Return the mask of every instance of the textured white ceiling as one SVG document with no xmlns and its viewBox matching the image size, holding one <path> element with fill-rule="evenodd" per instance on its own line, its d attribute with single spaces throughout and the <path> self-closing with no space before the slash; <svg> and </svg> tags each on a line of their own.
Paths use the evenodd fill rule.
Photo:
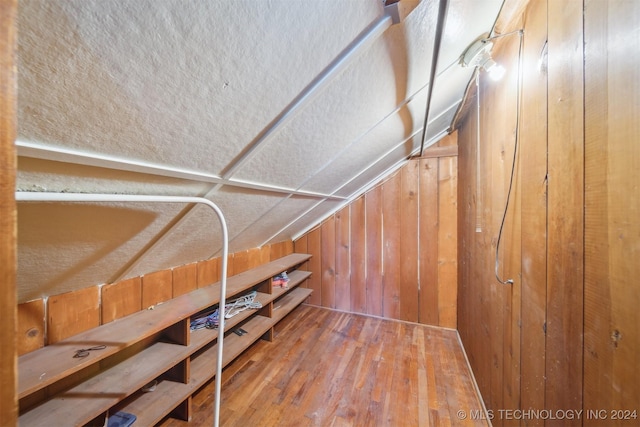
<svg viewBox="0 0 640 427">
<path fill-rule="evenodd" d="M 401 0 L 402 8 L 418 4 L 402 23 L 392 24 L 383 0 L 23 0 L 19 1 L 18 92 L 18 191 L 151 194 L 207 197 L 221 207 L 229 223 L 232 252 L 294 237 L 332 213 L 420 148 L 434 43 L 438 0 Z M 75 206 L 20 202 L 18 210 L 19 301 L 129 277 L 207 258 L 220 250 L 217 221 L 206 208 L 159 205 L 127 206 L 112 204 Z M 450 0 L 433 94 L 426 140 L 433 143 L 448 130 L 473 70 L 458 66 L 459 55 L 479 36 L 491 30 L 503 0 Z"/>
</svg>

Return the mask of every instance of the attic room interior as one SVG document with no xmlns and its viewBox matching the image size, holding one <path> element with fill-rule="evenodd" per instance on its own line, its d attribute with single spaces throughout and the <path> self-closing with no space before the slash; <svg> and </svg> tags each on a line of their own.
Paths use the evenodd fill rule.
<svg viewBox="0 0 640 427">
<path fill-rule="evenodd" d="M 640 2 L 633 0 L 207 0 L 0 0 L 0 310 L 5 328 L 0 329 L 0 426 L 222 425 L 227 426 L 640 426 L 640 116 Z"/>
</svg>

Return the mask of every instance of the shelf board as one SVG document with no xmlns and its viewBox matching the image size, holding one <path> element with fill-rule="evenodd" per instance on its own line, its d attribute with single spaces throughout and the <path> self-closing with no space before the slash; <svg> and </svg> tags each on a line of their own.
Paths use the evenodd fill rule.
<svg viewBox="0 0 640 427">
<path fill-rule="evenodd" d="M 305 271 L 295 270 L 288 274 L 289 280 L 288 284 L 288 288 L 283 288 L 276 286 L 273 287 L 272 292 L 274 299 L 286 293 L 290 290 L 298 286 L 305 280 L 311 276 L 311 272 Z"/>
<path fill-rule="evenodd" d="M 154 392 L 138 392 L 123 404 L 116 407 L 118 410 L 134 414 L 137 418 L 136 423 L 143 425 L 153 425 L 157 423 L 208 381 L 215 376 L 215 364 L 217 356 L 217 344 L 213 344 L 191 361 L 191 374 L 188 384 L 179 383 L 166 380 L 159 381 Z M 225 337 L 224 346 L 223 367 L 235 359 L 238 355 L 261 337 L 273 324 L 273 320 L 259 315 L 255 315 L 242 326 L 248 333 L 242 336 L 231 334 Z"/>
<path fill-rule="evenodd" d="M 157 342 L 131 357 L 75 386 L 70 389 L 55 396 L 18 417 L 21 425 L 36 426 L 44 425 L 48 426 L 57 424 L 62 420 L 69 425 L 83 425 L 110 408 L 161 374 L 182 361 L 189 356 L 188 347 L 175 344 Z"/>
<path fill-rule="evenodd" d="M 156 306 L 151 310 L 144 310 L 39 349 L 19 357 L 18 362 L 18 398 L 22 398 L 62 379 L 170 327 L 176 323 L 219 302 L 220 281 L 210 286 L 198 289 Z M 312 256 L 308 254 L 291 254 L 282 258 L 227 278 L 227 297 L 232 297 L 268 279 L 281 272 L 307 261 Z M 104 350 L 92 352 L 86 358 L 72 358 L 75 350 L 96 345 L 106 345 Z"/>
<path fill-rule="evenodd" d="M 205 328 L 192 332 L 191 343 L 187 346 L 158 342 L 125 360 L 65 392 L 59 394 L 20 416 L 20 423 L 26 425 L 54 425 L 56 420 L 64 419 L 75 425 L 81 425 L 89 421 L 141 388 L 166 371 L 216 339 L 219 331 Z M 254 310 L 246 310 L 228 320 L 224 327 L 227 332 L 249 317 L 254 316 L 243 327 L 260 331 L 241 336 L 230 335 L 225 338 L 225 352 L 223 363 L 226 365 L 244 350 L 243 344 L 248 338 L 252 343 L 271 327 L 272 319 L 256 315 Z M 184 384 L 164 380 L 162 383 L 169 383 L 178 389 L 192 390 L 192 387 L 184 389 Z M 212 349 L 218 349 L 216 344 L 203 353 L 209 354 L 216 360 Z M 77 405 L 68 405 L 72 398 Z M 271 298 L 266 294 L 260 294 L 264 298 Z M 183 399 L 176 402 L 176 406 L 180 403 Z M 143 397 L 150 394 L 144 392 Z M 197 380 L 192 386 L 198 385 Z M 190 394 L 186 391 L 186 398 Z M 170 408 L 164 415 L 174 408 Z"/>
<path fill-rule="evenodd" d="M 285 295 L 274 302 L 273 315 L 271 319 L 274 325 L 284 318 L 289 313 L 306 299 L 312 293 L 312 289 L 301 288 L 299 287 L 292 290 Z"/>
</svg>

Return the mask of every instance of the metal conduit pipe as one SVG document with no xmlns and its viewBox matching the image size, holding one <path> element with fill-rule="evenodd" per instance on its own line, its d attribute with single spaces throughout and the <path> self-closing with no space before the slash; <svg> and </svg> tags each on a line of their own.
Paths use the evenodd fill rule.
<svg viewBox="0 0 640 427">
<path fill-rule="evenodd" d="M 257 136 L 237 159 L 222 172 L 223 179 L 230 179 L 241 166 L 250 158 L 269 136 L 273 134 L 293 117 L 295 113 L 299 110 L 326 85 L 345 68 L 361 49 L 376 39 L 393 24 L 393 18 L 388 11 L 366 28 L 342 51 L 334 58 L 332 62 L 319 73 Z"/>
<path fill-rule="evenodd" d="M 228 232 L 226 222 L 223 214 L 219 207 L 208 199 L 196 197 L 140 195 L 73 193 L 33 192 L 15 192 L 16 201 L 29 202 L 132 202 L 169 203 L 192 203 L 203 204 L 211 208 L 217 215 L 221 226 L 223 243 L 222 256 L 221 286 L 220 291 L 219 314 L 218 341 L 215 386 L 214 427 L 219 426 L 222 363 L 225 320 L 225 305 L 228 251 Z"/>
<path fill-rule="evenodd" d="M 432 59 L 430 74 L 426 108 L 423 128 L 423 132 L 419 154 L 421 157 L 425 148 L 425 143 L 427 135 L 428 124 L 434 85 L 436 76 L 437 66 L 440 51 L 442 36 L 444 31 L 444 27 L 446 19 L 446 15 L 448 7 L 448 0 L 440 0 L 438 10 L 438 14 Z"/>
</svg>

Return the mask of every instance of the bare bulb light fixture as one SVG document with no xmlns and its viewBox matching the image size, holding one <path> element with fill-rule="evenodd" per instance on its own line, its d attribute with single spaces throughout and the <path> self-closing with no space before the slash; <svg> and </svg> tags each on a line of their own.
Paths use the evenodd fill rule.
<svg viewBox="0 0 640 427">
<path fill-rule="evenodd" d="M 493 80 L 499 80 L 505 75 L 505 69 L 491 58 L 491 50 L 494 44 L 490 41 L 485 39 L 479 39 L 470 45 L 464 53 L 461 62 L 464 67 L 474 67 L 483 68 Z"/>
</svg>

